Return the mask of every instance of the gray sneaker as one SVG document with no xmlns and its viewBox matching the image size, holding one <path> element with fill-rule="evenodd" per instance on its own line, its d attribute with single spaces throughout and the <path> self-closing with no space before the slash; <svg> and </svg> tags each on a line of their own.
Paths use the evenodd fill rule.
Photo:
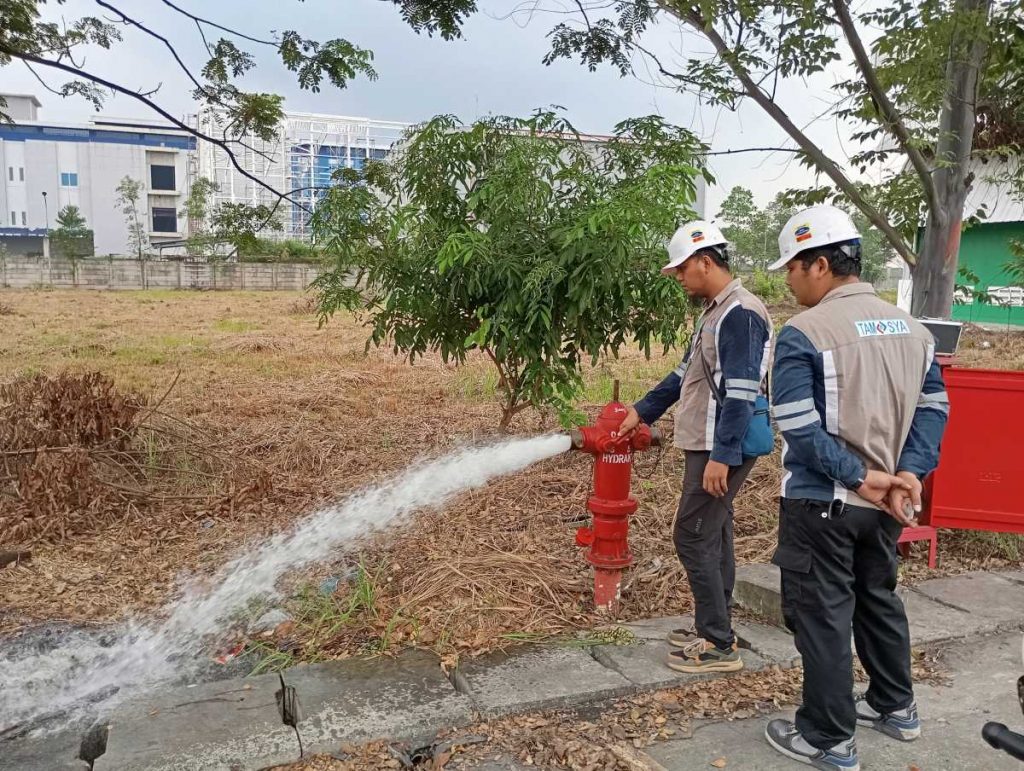
<svg viewBox="0 0 1024 771">
<path fill-rule="evenodd" d="M 667 641 L 672 645 L 679 648 L 684 648 L 689 646 L 697 640 L 702 639 L 692 624 L 690 626 L 672 629 L 667 636 Z M 732 646 L 733 650 L 738 650 L 738 643 L 734 642 Z"/>
<path fill-rule="evenodd" d="M 698 674 L 708 672 L 734 672 L 743 669 L 744 664 L 735 646 L 725 650 L 719 649 L 709 642 L 701 638 L 696 638 L 693 642 L 679 650 L 671 651 L 667 656 L 666 665 L 674 670 L 690 674 Z"/>
<path fill-rule="evenodd" d="M 780 719 L 770 720 L 766 727 L 765 736 L 771 746 L 785 756 L 823 771 L 860 771 L 860 767 L 854 739 L 848 740 L 826 750 L 816 749 L 805 740 L 791 721 Z"/>
<path fill-rule="evenodd" d="M 692 622 L 689 626 L 672 629 L 667 636 L 667 641 L 673 646 L 682 648 L 687 646 L 700 638 Z"/>
<path fill-rule="evenodd" d="M 888 713 L 880 713 L 868 704 L 863 694 L 855 697 L 857 720 L 859 725 L 870 727 L 900 741 L 908 742 L 916 739 L 920 736 L 921 728 L 916 702 L 903 709 Z"/>
</svg>

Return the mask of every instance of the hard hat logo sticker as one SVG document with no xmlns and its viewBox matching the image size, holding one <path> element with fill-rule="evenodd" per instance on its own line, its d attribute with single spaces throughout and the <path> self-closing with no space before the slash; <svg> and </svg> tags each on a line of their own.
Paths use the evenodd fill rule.
<svg viewBox="0 0 1024 771">
<path fill-rule="evenodd" d="M 802 224 L 795 231 L 795 241 L 800 242 L 810 239 L 812 236 L 811 229 L 809 224 Z"/>
<path fill-rule="evenodd" d="M 697 243 L 704 240 L 704 236 L 703 231 L 699 230 L 695 230 L 690 233 L 691 240 L 695 243 Z"/>
</svg>

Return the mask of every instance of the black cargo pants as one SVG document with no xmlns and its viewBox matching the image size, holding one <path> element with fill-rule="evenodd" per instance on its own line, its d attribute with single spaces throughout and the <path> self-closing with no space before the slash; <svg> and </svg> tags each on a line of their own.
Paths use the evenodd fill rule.
<svg viewBox="0 0 1024 771">
<path fill-rule="evenodd" d="M 822 750 L 853 737 L 856 728 L 850 636 L 852 627 L 857 653 L 871 681 L 866 696 L 868 704 L 881 713 L 907 708 L 913 700 L 909 632 L 904 605 L 896 595 L 897 571 L 896 543 L 902 526 L 883 511 L 828 502 L 784 498 L 781 502 L 779 544 L 772 561 L 781 568 L 783 614 L 804 664 L 803 702 L 796 715 L 796 725 L 807 742 Z"/>
<path fill-rule="evenodd" d="M 735 561 L 733 541 L 733 500 L 754 465 L 756 458 L 747 459 L 739 466 L 729 467 L 727 496 L 717 499 L 703 489 L 703 475 L 711 454 L 706 451 L 685 451 L 684 485 L 673 528 L 673 539 L 677 554 L 687 574 L 694 600 L 695 627 L 698 635 L 724 649 L 736 642 L 731 623 L 732 594 L 735 581 Z"/>
</svg>

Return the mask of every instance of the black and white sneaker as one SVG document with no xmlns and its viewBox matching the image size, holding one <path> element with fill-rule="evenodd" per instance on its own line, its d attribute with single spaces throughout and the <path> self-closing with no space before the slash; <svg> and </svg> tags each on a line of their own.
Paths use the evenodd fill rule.
<svg viewBox="0 0 1024 771">
<path fill-rule="evenodd" d="M 769 722 L 765 731 L 765 737 L 771 746 L 785 756 L 823 771 L 861 771 L 854 738 L 826 750 L 822 750 L 814 747 L 803 738 L 793 722 L 786 720 L 776 719 Z"/>
<path fill-rule="evenodd" d="M 857 695 L 855 699 L 857 721 L 859 725 L 870 727 L 898 740 L 906 742 L 912 741 L 918 738 L 921 732 L 921 726 L 916 703 L 912 703 L 908 708 L 888 713 L 880 713 L 868 704 L 864 695 Z"/>
</svg>

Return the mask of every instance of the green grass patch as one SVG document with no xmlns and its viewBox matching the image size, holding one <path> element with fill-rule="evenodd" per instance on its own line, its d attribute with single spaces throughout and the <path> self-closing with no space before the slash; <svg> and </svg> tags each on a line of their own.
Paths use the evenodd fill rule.
<svg viewBox="0 0 1024 771">
<path fill-rule="evenodd" d="M 141 365 L 160 365 L 165 364 L 170 360 L 168 351 L 146 346 L 127 345 L 115 348 L 112 353 L 113 357 L 124 364 Z"/>
<path fill-rule="evenodd" d="M 468 365 L 462 367 L 458 370 L 451 386 L 453 394 L 468 401 L 491 401 L 496 398 L 498 391 L 498 373 L 494 367 L 482 365 Z"/>
<path fill-rule="evenodd" d="M 983 558 L 993 558 L 1013 562 L 1020 561 L 1024 554 L 1024 535 L 1009 533 L 1004 533 L 981 531 L 963 531 L 957 534 L 961 539 L 960 548 L 971 556 Z M 943 543 L 945 537 L 940 539 L 940 544 Z"/>
<path fill-rule="evenodd" d="M 72 341 L 72 337 L 68 334 L 57 332 L 44 332 L 38 336 L 39 343 L 48 348 L 65 348 L 71 345 Z"/>
<path fill-rule="evenodd" d="M 376 654 L 386 651 L 391 643 L 390 636 L 398 625 L 409 621 L 396 614 L 382 625 L 377 609 L 377 589 L 383 566 L 372 573 L 361 563 L 351 583 L 331 593 L 323 593 L 318 585 L 304 584 L 286 605 L 294 621 L 293 636 L 303 642 L 298 650 L 282 651 L 266 641 L 252 641 L 246 650 L 259 660 L 251 674 L 278 671 L 298 661 L 315 662 L 325 658 L 322 651 L 338 638 L 358 631 L 365 632 L 365 639 L 359 651 L 366 654 Z"/>
<path fill-rule="evenodd" d="M 645 359 L 627 362 L 611 360 L 587 376 L 582 398 L 585 402 L 603 404 L 613 399 L 615 379 L 620 381 L 619 399 L 626 404 L 631 404 L 641 398 L 668 374 L 673 365 L 671 359 L 665 360 L 649 361 Z"/>
<path fill-rule="evenodd" d="M 132 290 L 124 292 L 124 295 L 141 304 L 149 304 L 160 301 L 168 301 L 180 298 L 185 290 L 169 289 L 149 289 L 147 290 Z"/>
<path fill-rule="evenodd" d="M 213 330 L 221 332 L 238 333 L 254 331 L 262 328 L 260 324 L 254 322 L 241 319 L 221 319 L 213 322 Z"/>
<path fill-rule="evenodd" d="M 292 666 L 297 662 L 296 656 L 291 652 L 281 650 L 270 643 L 263 641 L 255 641 L 247 644 L 243 655 L 251 656 L 257 659 L 257 663 L 250 672 L 249 676 L 273 672 L 279 672 Z"/>
<path fill-rule="evenodd" d="M 166 334 L 142 338 L 129 344 L 122 344 L 110 350 L 109 354 L 116 360 L 125 364 L 144 365 L 159 365 L 179 361 L 182 356 L 206 354 L 210 350 L 208 340 L 185 334 Z"/>
</svg>

